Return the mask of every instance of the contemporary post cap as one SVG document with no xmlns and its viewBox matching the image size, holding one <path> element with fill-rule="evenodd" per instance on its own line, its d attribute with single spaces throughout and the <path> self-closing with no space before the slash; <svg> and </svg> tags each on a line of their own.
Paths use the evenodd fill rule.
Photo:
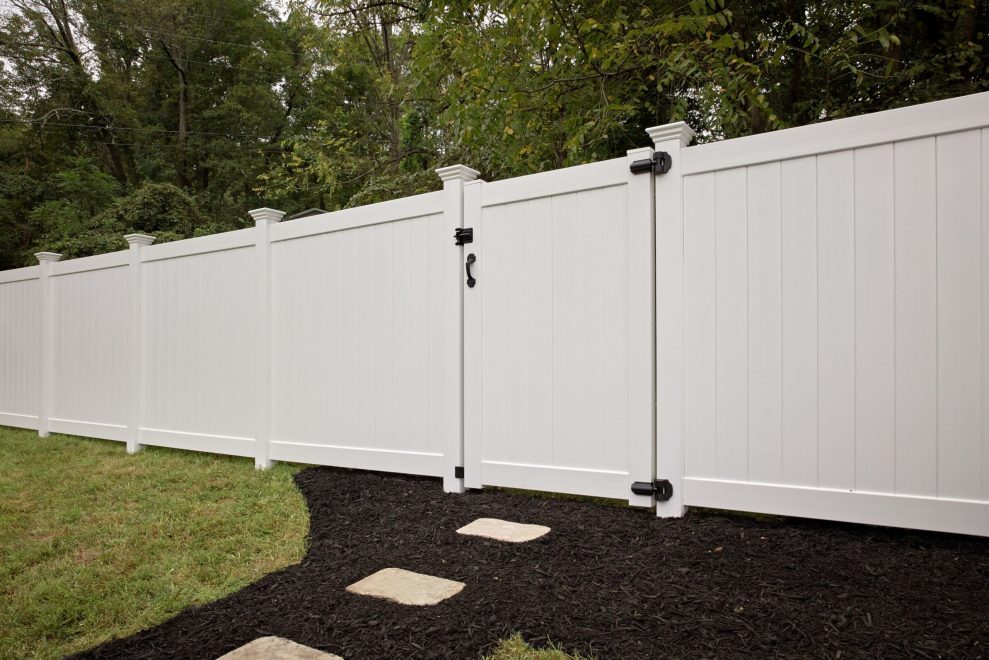
<svg viewBox="0 0 989 660">
<path fill-rule="evenodd" d="M 63 255 L 58 253 L 50 252 L 39 252 L 34 255 L 40 263 L 45 262 L 56 262 L 61 259 Z"/>
<path fill-rule="evenodd" d="M 442 181 L 453 181 L 457 180 L 468 181 L 474 180 L 479 176 L 480 172 L 467 166 L 460 164 L 435 169 L 435 171 Z"/>
<path fill-rule="evenodd" d="M 141 246 L 147 246 L 152 244 L 156 240 L 155 237 L 142 234 L 134 233 L 125 235 L 124 237 L 128 244 L 132 246 L 136 245 Z"/>
<path fill-rule="evenodd" d="M 681 121 L 645 129 L 647 133 L 657 146 L 661 142 L 673 139 L 679 139 L 681 146 L 686 146 L 696 134 L 685 122 Z"/>
<path fill-rule="evenodd" d="M 263 208 L 254 209 L 249 211 L 250 216 L 255 220 L 256 224 L 259 224 L 265 222 L 273 223 L 278 222 L 284 217 L 285 212 L 265 207 Z"/>
</svg>

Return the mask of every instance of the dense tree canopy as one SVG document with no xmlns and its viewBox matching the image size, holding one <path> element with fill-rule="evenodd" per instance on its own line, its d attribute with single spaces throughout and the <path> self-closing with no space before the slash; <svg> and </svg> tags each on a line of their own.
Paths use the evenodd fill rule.
<svg viewBox="0 0 989 660">
<path fill-rule="evenodd" d="M 432 168 L 456 162 L 470 164 L 492 179 L 606 158 L 645 144 L 644 127 L 684 118 L 709 141 L 988 90 L 989 2 L 970 0 L 847 2 L 708 0 L 508 0 L 435 2 L 424 0 L 0 0 L 0 269 L 32 263 L 31 253 L 45 249 L 78 256 L 122 248 L 122 233 L 142 230 L 166 240 L 247 226 L 248 208 L 267 204 L 291 212 L 314 206 L 334 209 L 438 188 Z"/>
</svg>

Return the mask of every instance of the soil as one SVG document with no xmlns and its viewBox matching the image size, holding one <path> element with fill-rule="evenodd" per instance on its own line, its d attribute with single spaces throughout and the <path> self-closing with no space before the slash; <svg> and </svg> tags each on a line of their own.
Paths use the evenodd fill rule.
<svg viewBox="0 0 989 660">
<path fill-rule="evenodd" d="M 220 601 L 186 611 L 162 625 L 84 652 L 77 658 L 215 658 L 260 636 L 277 635 L 354 660 L 376 658 L 474 658 L 491 651 L 498 640 L 518 631 L 535 647 L 551 641 L 569 651 L 599 658 L 726 657 L 911 657 L 980 658 L 989 654 L 989 539 L 803 520 L 696 512 L 682 519 L 657 519 L 650 511 L 494 491 L 444 495 L 438 480 L 327 468 L 309 468 L 295 477 L 311 511 L 310 548 L 302 563 L 273 574 Z M 390 565 L 467 583 L 463 592 L 433 607 L 412 607 L 346 593 L 345 586 Z M 530 543 L 513 544 L 455 534 L 455 530 L 481 516 L 550 526 L 552 532 Z"/>
</svg>

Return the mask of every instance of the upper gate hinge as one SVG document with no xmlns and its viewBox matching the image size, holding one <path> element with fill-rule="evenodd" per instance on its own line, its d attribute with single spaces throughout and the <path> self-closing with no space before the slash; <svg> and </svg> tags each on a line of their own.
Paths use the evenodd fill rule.
<svg viewBox="0 0 989 660">
<path fill-rule="evenodd" d="M 634 482 L 631 487 L 632 492 L 637 495 L 651 496 L 660 501 L 667 501 L 672 498 L 673 490 L 672 485 L 669 480 L 662 479 L 658 479 L 651 482 Z"/>
<path fill-rule="evenodd" d="M 462 246 L 473 242 L 473 228 L 456 228 L 454 236 L 457 246 Z"/>
<path fill-rule="evenodd" d="M 651 159 L 637 160 L 630 164 L 630 171 L 635 174 L 650 172 L 658 175 L 667 173 L 670 169 L 672 164 L 672 159 L 669 153 L 660 151 L 654 153 Z"/>
</svg>

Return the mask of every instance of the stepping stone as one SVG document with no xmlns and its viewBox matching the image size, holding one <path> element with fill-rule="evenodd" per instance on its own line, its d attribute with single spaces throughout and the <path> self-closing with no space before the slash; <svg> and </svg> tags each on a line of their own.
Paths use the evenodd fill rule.
<svg viewBox="0 0 989 660">
<path fill-rule="evenodd" d="M 540 537 L 549 532 L 551 528 L 540 525 L 516 523 L 497 519 L 485 518 L 480 518 L 457 530 L 459 534 L 485 537 L 507 542 L 518 543 L 530 541 Z"/>
<path fill-rule="evenodd" d="M 457 594 L 465 587 L 464 583 L 417 573 L 397 568 L 385 568 L 347 587 L 346 591 L 351 593 L 387 599 L 401 604 L 421 606 L 434 605 Z"/>
<path fill-rule="evenodd" d="M 280 637 L 269 636 L 256 639 L 222 656 L 216 660 L 343 660 L 339 656 L 314 649 Z"/>
</svg>

